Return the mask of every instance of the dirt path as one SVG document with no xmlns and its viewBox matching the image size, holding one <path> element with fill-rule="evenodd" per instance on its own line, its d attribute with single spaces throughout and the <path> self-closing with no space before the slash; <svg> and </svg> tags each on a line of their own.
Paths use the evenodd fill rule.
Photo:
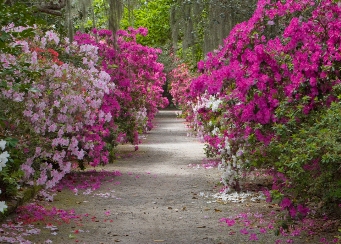
<svg viewBox="0 0 341 244">
<path fill-rule="evenodd" d="M 139 243 L 143 244 L 156 243 L 248 243 L 257 238 L 259 243 L 275 243 L 276 238 L 267 223 L 267 231 L 260 235 L 259 229 L 262 221 L 252 217 L 246 234 L 239 231 L 244 228 L 246 220 L 242 216 L 235 218 L 235 224 L 222 223 L 218 220 L 243 213 L 250 216 L 255 214 L 262 215 L 261 211 L 269 211 L 269 205 L 264 202 L 251 202 L 221 204 L 211 197 L 202 196 L 211 195 L 217 191 L 219 187 L 215 187 L 219 180 L 219 173 L 216 168 L 208 169 L 187 166 L 202 163 L 204 158 L 203 145 L 194 138 L 186 136 L 188 132 L 183 120 L 175 118 L 175 111 L 161 111 L 155 121 L 156 127 L 144 139 L 137 152 L 133 152 L 132 147 L 120 147 L 121 158 L 104 168 L 107 171 L 120 171 L 122 175 L 107 177 L 103 180 L 99 189 L 92 191 L 79 189 L 76 196 L 75 191 L 63 190 L 55 196 L 55 201 L 49 204 L 59 209 L 74 209 L 77 217 L 60 225 L 56 222 L 44 223 L 37 226 L 40 230 L 39 235 L 31 235 L 27 238 L 34 243 L 76 243 Z M 302 237 L 297 237 L 295 243 L 313 243 Z"/>
</svg>

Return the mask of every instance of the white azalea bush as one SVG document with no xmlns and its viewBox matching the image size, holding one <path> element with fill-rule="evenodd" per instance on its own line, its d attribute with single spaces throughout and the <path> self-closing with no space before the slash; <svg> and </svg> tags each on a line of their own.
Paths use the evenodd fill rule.
<svg viewBox="0 0 341 244">
<path fill-rule="evenodd" d="M 6 150 L 5 152 L 6 142 L 5 140 L 0 140 L 0 147 L 1 151 L 0 156 L 0 178 L 1 176 L 4 168 L 5 168 L 10 156 L 8 152 Z M 4 201 L 0 201 L 0 213 L 3 213 L 7 208 L 6 202 Z M 1 196 L 2 191 L 0 189 L 0 198 Z"/>
<path fill-rule="evenodd" d="M 221 161 L 217 168 L 222 171 L 221 182 L 224 186 L 224 192 L 230 192 L 236 190 L 241 190 L 240 179 L 242 178 L 243 168 L 249 162 L 244 159 L 244 150 L 243 145 L 245 145 L 244 139 L 232 138 L 228 135 L 231 128 L 228 128 L 230 117 L 224 108 L 226 105 L 220 97 L 219 93 L 215 95 L 211 95 L 206 92 L 194 102 L 192 101 L 187 101 L 191 106 L 191 111 L 187 112 L 191 118 L 190 121 L 191 128 L 193 128 L 197 136 L 201 141 L 206 142 L 205 151 L 208 158 L 217 158 Z"/>
<path fill-rule="evenodd" d="M 3 151 L 5 150 L 6 142 L 7 141 L 1 140 L 0 141 L 0 148 L 1 148 L 3 152 L 0 155 L 0 172 L 3 170 L 1 169 L 5 167 L 9 157 L 10 156 L 8 152 L 7 151 Z"/>
</svg>

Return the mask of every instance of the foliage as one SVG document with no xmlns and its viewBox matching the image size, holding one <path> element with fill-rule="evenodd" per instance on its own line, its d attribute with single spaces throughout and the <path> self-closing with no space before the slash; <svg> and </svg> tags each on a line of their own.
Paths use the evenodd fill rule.
<svg viewBox="0 0 341 244">
<path fill-rule="evenodd" d="M 108 26 L 108 18 L 106 14 L 108 10 L 109 7 L 107 3 L 107 0 L 93 0 L 93 5 L 94 13 L 96 17 L 96 23 L 93 23 L 93 20 L 89 19 L 85 25 L 89 28 L 87 29 L 92 29 L 94 25 L 95 27 L 99 29 L 106 29 Z"/>
<path fill-rule="evenodd" d="M 204 58 L 207 53 L 212 51 L 219 46 L 223 44 L 223 40 L 230 32 L 235 25 L 250 18 L 256 7 L 256 0 L 243 1 L 241 0 L 203 0 L 199 1 L 193 0 L 184 1 L 178 0 L 174 0 L 171 9 L 171 17 L 170 19 L 172 34 L 173 47 L 178 56 L 190 65 L 191 70 L 195 70 L 196 64 L 199 60 Z"/>
<path fill-rule="evenodd" d="M 131 27 L 135 28 L 144 27 L 148 29 L 149 35 L 137 35 L 137 42 L 146 46 L 160 47 L 169 42 L 170 38 L 169 11 L 172 0 L 158 0 L 144 1 L 136 0 L 138 1 L 133 1 L 123 4 L 124 8 L 123 17 L 120 24 L 121 29 L 127 30 Z M 99 29 L 108 28 L 109 8 L 108 0 L 93 0 L 92 6 L 94 17 L 90 16 L 86 13 L 82 13 L 87 16 L 83 16 L 83 20 L 84 23 L 80 23 L 76 25 L 76 30 L 81 30 L 80 26 L 84 24 L 84 29 L 88 32 L 95 27 Z M 82 21 L 77 16 L 77 23 Z"/>
<path fill-rule="evenodd" d="M 289 195 L 299 203 L 307 199 L 311 199 L 316 202 L 328 203 L 332 211 L 338 208 L 341 197 L 341 190 L 340 165 L 341 159 L 340 134 L 341 130 L 340 123 L 341 106 L 340 102 L 335 102 L 327 109 L 311 113 L 304 123 L 295 124 L 296 128 L 289 129 L 291 126 L 282 125 L 278 124 L 273 127 L 278 138 L 271 142 L 265 153 L 271 157 L 267 159 L 261 158 L 267 162 L 273 160 L 276 169 L 285 175 L 284 176 L 291 181 L 285 182 L 286 186 L 284 193 Z"/>
<path fill-rule="evenodd" d="M 12 4 L 14 5 L 9 5 L 4 2 L 6 2 L 5 0 L 1 0 L 0 3 L 1 8 L 0 9 L 0 15 L 1 17 L 0 22 L 0 26 L 5 26 L 11 23 L 15 23 L 19 26 L 31 26 L 35 24 L 42 23 L 43 23 L 42 20 L 37 19 L 32 16 L 33 8 L 30 8 L 25 5 L 18 3 Z"/>
<path fill-rule="evenodd" d="M 171 37 L 170 35 L 169 12 L 172 0 L 151 0 L 149 1 L 140 1 L 139 7 L 135 9 L 129 15 L 128 10 L 129 11 L 126 7 L 124 16 L 121 22 L 122 29 L 126 29 L 131 26 L 136 28 L 140 27 L 144 27 L 148 29 L 148 36 L 137 36 L 137 42 L 147 46 L 161 47 L 169 41 Z M 131 14 L 131 20 L 128 18 Z"/>
</svg>

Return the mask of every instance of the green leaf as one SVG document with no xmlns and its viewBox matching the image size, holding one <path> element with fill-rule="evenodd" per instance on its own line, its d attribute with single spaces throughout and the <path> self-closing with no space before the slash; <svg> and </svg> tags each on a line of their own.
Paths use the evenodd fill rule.
<svg viewBox="0 0 341 244">
<path fill-rule="evenodd" d="M 4 80 L 0 82 L 0 87 L 5 88 L 7 88 L 7 82 Z"/>
<path fill-rule="evenodd" d="M 13 147 L 14 148 L 17 144 L 19 140 L 15 138 L 9 137 L 8 137 L 4 140 L 7 142 L 8 146 Z"/>
<path fill-rule="evenodd" d="M 0 33 L 0 41 L 6 42 L 7 41 L 11 40 L 12 38 L 10 34 L 6 32 L 2 31 Z"/>
</svg>

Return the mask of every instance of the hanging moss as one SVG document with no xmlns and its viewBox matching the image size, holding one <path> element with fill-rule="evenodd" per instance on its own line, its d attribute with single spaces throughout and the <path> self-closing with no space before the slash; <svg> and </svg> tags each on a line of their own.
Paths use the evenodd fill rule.
<svg viewBox="0 0 341 244">
<path fill-rule="evenodd" d="M 203 58 L 203 55 L 218 48 L 229 33 L 236 24 L 246 20 L 251 17 L 256 6 L 257 0 L 251 0 L 247 1 L 243 0 L 189 0 L 185 1 L 181 0 L 177 0 L 171 10 L 170 17 L 170 23 L 172 31 L 173 47 L 174 50 L 182 49 L 181 53 L 188 56 L 188 50 L 192 51 L 192 58 L 195 62 Z M 182 46 L 178 46 L 179 42 L 181 42 Z M 197 52 L 202 53 L 199 56 Z"/>
<path fill-rule="evenodd" d="M 66 10 L 65 17 L 65 24 L 67 31 L 68 39 L 69 37 L 70 41 L 73 41 L 73 26 L 72 15 L 71 0 L 67 0 Z"/>
<path fill-rule="evenodd" d="M 109 20 L 109 29 L 115 33 L 119 28 L 120 21 L 122 17 L 123 13 L 123 5 L 121 1 L 122 0 L 108 0 L 109 2 L 109 14 L 108 12 Z"/>
<path fill-rule="evenodd" d="M 96 16 L 94 12 L 93 0 L 66 0 L 65 17 L 65 26 L 67 30 L 68 37 L 72 40 L 74 32 L 74 28 L 83 32 L 87 32 L 92 28 L 96 28 Z M 123 5 L 122 0 L 107 0 L 108 7 L 107 9 L 108 22 L 107 27 L 115 33 L 119 28 L 120 21 L 122 17 L 123 11 Z M 88 21 L 93 24 L 89 27 Z M 85 24 L 87 24 L 87 28 L 85 28 Z"/>
</svg>

